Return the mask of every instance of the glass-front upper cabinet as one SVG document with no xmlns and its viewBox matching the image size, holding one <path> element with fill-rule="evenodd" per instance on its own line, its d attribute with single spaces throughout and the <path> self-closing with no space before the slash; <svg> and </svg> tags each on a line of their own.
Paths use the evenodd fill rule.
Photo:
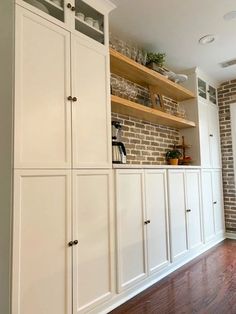
<svg viewBox="0 0 236 314">
<path fill-rule="evenodd" d="M 210 102 L 214 103 L 212 104 L 217 104 L 217 95 L 216 88 L 213 87 L 209 85 L 208 90 L 209 98 Z"/>
<path fill-rule="evenodd" d="M 203 98 L 206 99 L 207 99 L 207 87 L 206 82 L 199 78 L 198 79 L 198 95 Z"/>
<path fill-rule="evenodd" d="M 104 15 L 99 12 L 93 8 L 83 1 L 81 0 L 75 0 L 75 29 L 87 36 L 102 44 L 104 44 Z"/>
<path fill-rule="evenodd" d="M 64 9 L 65 5 L 64 4 L 64 0 L 22 0 L 25 2 L 31 5 L 45 13 L 57 19 L 62 22 L 65 22 L 65 14 Z"/>
<path fill-rule="evenodd" d="M 206 100 L 210 101 L 213 104 L 217 105 L 217 89 L 209 84 L 205 81 L 199 78 L 198 79 L 198 95 Z"/>
</svg>

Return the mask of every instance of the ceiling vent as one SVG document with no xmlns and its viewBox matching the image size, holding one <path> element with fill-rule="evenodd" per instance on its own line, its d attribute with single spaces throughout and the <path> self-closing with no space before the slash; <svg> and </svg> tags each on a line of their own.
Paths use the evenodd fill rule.
<svg viewBox="0 0 236 314">
<path fill-rule="evenodd" d="M 236 59 L 235 59 L 221 63 L 221 66 L 224 68 L 230 67 L 231 66 L 236 65 Z"/>
</svg>

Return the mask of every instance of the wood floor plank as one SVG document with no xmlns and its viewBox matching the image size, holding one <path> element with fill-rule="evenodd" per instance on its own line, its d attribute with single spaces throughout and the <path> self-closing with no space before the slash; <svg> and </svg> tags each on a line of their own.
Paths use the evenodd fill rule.
<svg viewBox="0 0 236 314">
<path fill-rule="evenodd" d="M 217 246 L 181 268 L 127 302 L 111 312 L 113 314 L 119 314 L 123 313 L 132 314 L 190 314 L 194 313 L 207 314 L 236 314 L 236 240 L 226 240 Z"/>
</svg>

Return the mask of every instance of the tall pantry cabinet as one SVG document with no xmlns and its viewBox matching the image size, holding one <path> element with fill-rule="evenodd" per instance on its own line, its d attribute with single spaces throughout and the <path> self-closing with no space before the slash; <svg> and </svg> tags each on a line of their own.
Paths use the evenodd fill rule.
<svg viewBox="0 0 236 314">
<path fill-rule="evenodd" d="M 114 7 L 108 0 L 47 1 L 18 0 L 15 5 L 8 6 L 7 11 L 12 18 L 15 13 L 15 31 L 11 30 L 15 42 L 14 53 L 15 57 L 14 76 L 8 83 L 14 96 L 13 106 L 9 95 L 4 94 L 5 105 L 13 108 L 15 116 L 9 111 L 9 119 L 12 125 L 7 125 L 12 135 L 14 129 L 14 142 L 9 142 L 5 145 L 11 146 L 12 158 L 12 170 L 8 168 L 7 178 L 1 180 L 13 178 L 12 191 L 8 191 L 5 197 L 13 200 L 12 207 L 4 209 L 12 213 L 13 226 L 12 235 L 12 275 L 8 269 L 12 284 L 12 297 L 8 296 L 5 301 L 3 313 L 22 314 L 53 314 L 86 313 L 112 296 L 113 290 L 112 220 L 111 149 L 110 126 L 108 24 L 108 14 Z M 82 14 L 93 19 L 93 26 L 81 18 Z M 11 232 L 9 226 L 6 235 Z M 1 206 L 5 205 L 2 199 Z"/>
</svg>

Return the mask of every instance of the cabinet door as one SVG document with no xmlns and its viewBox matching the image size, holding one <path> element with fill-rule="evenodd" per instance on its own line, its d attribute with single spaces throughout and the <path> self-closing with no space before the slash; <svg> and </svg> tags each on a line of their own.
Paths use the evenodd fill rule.
<svg viewBox="0 0 236 314">
<path fill-rule="evenodd" d="M 209 124 L 210 140 L 211 160 L 212 168 L 220 168 L 221 166 L 221 158 L 220 141 L 219 122 L 218 112 L 218 108 L 214 105 L 209 105 L 208 109 L 209 111 Z"/>
<path fill-rule="evenodd" d="M 67 1 L 61 0 L 56 1 L 42 0 L 33 1 L 31 0 L 16 0 L 16 3 L 26 8 L 47 19 L 51 20 L 55 23 L 57 23 L 63 27 L 66 27 L 66 24 L 62 24 L 68 19 L 67 14 L 71 15 L 71 10 L 67 10 L 65 3 Z"/>
<path fill-rule="evenodd" d="M 118 288 L 119 292 L 130 287 L 132 285 L 146 277 L 146 250 L 145 243 L 146 239 L 144 229 L 144 213 L 143 206 L 144 208 L 143 191 L 143 172 L 134 170 L 135 171 L 121 171 L 117 172 L 116 185 L 116 198 L 117 202 L 116 206 L 117 224 L 117 251 L 118 267 Z"/>
<path fill-rule="evenodd" d="M 14 204 L 14 222 L 13 245 L 13 304 L 12 314 L 50 314 L 54 313 L 61 314 L 66 314 L 71 313 L 72 304 L 71 285 L 72 287 L 71 278 L 72 273 L 71 264 L 71 258 L 72 252 L 67 243 L 71 240 L 71 233 L 70 182 L 70 174 L 62 170 L 54 171 L 48 170 L 38 171 L 36 170 L 32 171 L 15 171 Z"/>
<path fill-rule="evenodd" d="M 178 258 L 179 258 L 186 253 L 188 249 L 187 240 L 187 227 L 186 214 L 185 193 L 185 189 L 184 170 L 168 170 L 168 184 L 169 200 L 170 222 L 171 247 L 171 253 L 173 262 Z"/>
<path fill-rule="evenodd" d="M 70 104 L 67 100 L 67 97 L 70 93 L 70 34 L 61 28 L 17 6 L 16 11 L 16 70 L 15 103 L 15 168 L 70 168 L 71 142 L 71 115 Z"/>
<path fill-rule="evenodd" d="M 208 104 L 201 102 L 199 102 L 199 115 L 200 141 L 201 161 L 201 165 L 206 168 L 210 168 L 211 166 L 211 159 L 210 140 L 209 121 L 209 116 Z"/>
<path fill-rule="evenodd" d="M 215 235 L 214 218 L 213 200 L 212 189 L 212 175 L 211 171 L 204 170 L 203 172 L 202 170 L 202 192 L 203 212 L 204 236 L 205 242 L 207 242 L 211 240 Z"/>
<path fill-rule="evenodd" d="M 147 232 L 148 254 L 148 267 L 150 274 L 158 270 L 169 263 L 169 258 L 168 219 L 168 210 L 166 194 L 166 170 L 147 170 L 145 173 L 145 192 L 146 210 L 146 214 L 147 220 L 150 220 L 150 224 L 147 225 Z"/>
<path fill-rule="evenodd" d="M 185 174 L 186 196 L 187 207 L 188 229 L 188 238 L 189 248 L 192 249 L 197 247 L 201 245 L 203 241 L 202 240 L 201 216 L 201 195 L 200 174 L 200 170 L 186 170 Z"/>
<path fill-rule="evenodd" d="M 76 36 L 72 36 L 72 43 L 73 61 L 72 65 L 73 81 L 73 96 L 77 97 L 79 101 L 73 103 L 72 113 L 73 133 L 73 168 L 99 168 L 111 166 L 111 143 L 110 126 L 111 122 L 110 117 L 110 104 L 108 100 L 109 87 L 108 82 L 108 55 L 101 50 L 96 50 L 90 43 L 83 40 Z"/>
<path fill-rule="evenodd" d="M 78 245 L 73 248 L 74 252 L 73 257 L 73 276 L 74 280 L 73 287 L 74 313 L 86 313 L 89 309 L 111 297 L 112 291 L 112 274 L 113 266 L 111 260 L 111 240 L 112 224 L 110 219 L 112 213 L 111 174 L 108 170 L 100 171 L 75 171 L 73 177 L 73 201 L 74 223 L 74 238 L 78 240 Z"/>
<path fill-rule="evenodd" d="M 225 227 L 224 226 L 224 212 L 223 197 L 222 184 L 222 180 L 221 171 L 220 170 L 218 171 L 213 171 L 212 173 L 213 193 L 214 216 L 215 220 L 215 230 L 216 234 L 218 234 L 224 232 Z"/>
</svg>

